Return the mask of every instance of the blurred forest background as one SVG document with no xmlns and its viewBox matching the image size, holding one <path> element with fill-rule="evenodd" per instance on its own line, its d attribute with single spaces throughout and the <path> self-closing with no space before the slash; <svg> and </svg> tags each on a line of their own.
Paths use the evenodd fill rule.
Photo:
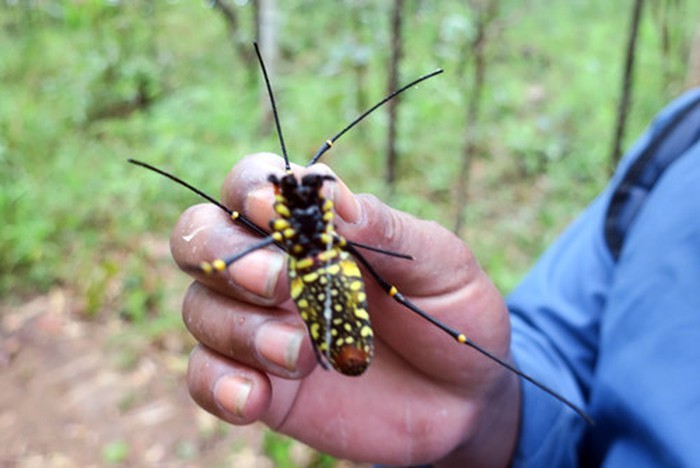
<svg viewBox="0 0 700 468">
<path fill-rule="evenodd" d="M 620 151 L 628 148 L 658 110 L 689 86 L 700 85 L 700 5 L 694 0 L 484 0 L 431 2 L 422 0 L 246 1 L 0 0 L 0 376 L 0 465 L 154 464 L 266 466 L 334 466 L 342 463 L 257 427 L 230 428 L 199 412 L 187 398 L 183 376 L 191 343 L 180 322 L 179 303 L 188 281 L 169 259 L 167 238 L 181 210 L 199 200 L 172 183 L 126 163 L 129 156 L 162 166 L 216 195 L 227 171 L 243 155 L 259 151 L 280 152 L 252 43 L 258 40 L 269 68 L 290 155 L 295 162 L 304 164 L 324 141 L 397 85 L 440 67 L 447 72 L 409 91 L 346 135 L 324 158 L 355 192 L 372 192 L 396 207 L 455 229 L 472 248 L 504 293 L 513 288 L 539 254 L 605 185 Z"/>
</svg>

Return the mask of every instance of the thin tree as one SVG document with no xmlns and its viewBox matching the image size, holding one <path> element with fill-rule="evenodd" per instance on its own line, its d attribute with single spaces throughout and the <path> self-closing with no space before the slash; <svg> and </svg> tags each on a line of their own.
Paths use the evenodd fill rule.
<svg viewBox="0 0 700 468">
<path fill-rule="evenodd" d="M 389 71 L 388 92 L 391 92 L 399 87 L 399 67 L 402 56 L 402 19 L 404 0 L 394 0 L 392 11 L 391 24 L 392 31 L 391 38 L 391 54 Z M 396 176 L 397 154 L 396 143 L 397 121 L 397 111 L 400 98 L 395 98 L 387 103 L 389 118 L 388 127 L 387 150 L 386 172 L 385 179 L 390 189 L 393 187 Z"/>
<path fill-rule="evenodd" d="M 700 86 L 700 21 L 698 22 L 689 48 L 688 57 L 688 69 L 686 77 L 686 87 L 688 88 Z"/>
<path fill-rule="evenodd" d="M 467 49 L 462 56 L 471 55 L 474 63 L 470 86 L 465 86 L 466 113 L 464 138 L 462 147 L 460 168 L 456 186 L 456 203 L 457 209 L 455 217 L 454 232 L 459 234 L 463 227 L 465 220 L 465 207 L 467 203 L 472 163 L 478 150 L 477 142 L 486 73 L 488 64 L 486 50 L 491 28 L 498 15 L 499 0 L 487 0 L 471 6 L 476 10 L 477 18 L 475 35 L 467 45 Z M 465 67 L 460 67 L 460 74 L 466 75 Z M 462 76 L 460 81 L 466 81 L 466 76 Z"/>
<path fill-rule="evenodd" d="M 643 4 L 643 0 L 635 0 L 633 5 L 626 50 L 625 55 L 625 62 L 622 83 L 621 95 L 618 104 L 615 131 L 610 157 L 610 172 L 614 171 L 620 159 L 622 143 L 624 137 L 627 118 L 631 102 L 631 95 L 633 84 L 633 76 L 639 25 L 640 21 Z"/>
<path fill-rule="evenodd" d="M 257 0 L 256 19 L 256 40 L 262 55 L 265 61 L 265 66 L 270 80 L 274 82 L 274 77 L 276 74 L 278 58 L 278 38 L 277 34 L 278 24 L 278 6 L 276 0 Z M 273 122 L 273 116 L 267 93 L 263 87 L 261 87 L 259 97 L 259 107 L 261 110 L 261 115 L 260 134 L 267 134 L 271 130 Z"/>
<path fill-rule="evenodd" d="M 353 81 L 355 84 L 355 109 L 360 112 L 369 107 L 369 101 L 367 91 L 368 58 L 366 57 L 367 53 L 352 56 L 352 66 L 355 78 Z M 367 5 L 359 5 L 354 2 L 349 2 L 347 6 L 350 10 L 349 21 L 351 29 L 351 42 L 355 51 L 362 48 L 363 36 L 363 26 L 362 15 Z M 365 126 L 359 126 L 355 131 L 360 134 L 364 133 Z"/>
<path fill-rule="evenodd" d="M 224 0 L 211 0 L 211 4 L 214 9 L 220 13 L 226 25 L 229 32 L 230 40 L 234 50 L 246 69 L 254 68 L 255 62 L 255 57 L 252 49 L 250 45 L 251 41 L 249 35 L 244 34 L 243 30 L 240 25 L 239 16 L 235 8 L 229 4 Z"/>
</svg>

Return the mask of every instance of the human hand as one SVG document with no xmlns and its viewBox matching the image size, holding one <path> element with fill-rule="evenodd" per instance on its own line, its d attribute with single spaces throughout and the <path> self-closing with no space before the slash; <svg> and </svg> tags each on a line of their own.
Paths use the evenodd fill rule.
<svg viewBox="0 0 700 468">
<path fill-rule="evenodd" d="M 319 367 L 305 326 L 289 296 L 285 254 L 274 246 L 249 254 L 229 267 L 228 272 L 209 276 L 197 272 L 182 306 L 185 325 L 200 343 L 191 354 L 188 375 L 189 392 L 201 407 L 231 424 L 247 424 L 258 420 L 321 451 L 351 460 L 400 465 L 434 462 L 500 466 L 508 464 L 516 443 L 520 401 L 517 377 L 449 336 L 392 299 L 364 272 L 370 313 L 375 335 L 375 356 L 368 370 L 361 377 L 349 377 Z M 462 332 L 484 348 L 507 360 L 509 353 L 509 320 L 503 299 L 462 241 L 436 223 L 423 221 L 387 207 L 370 195 L 353 195 L 341 181 L 325 183 L 324 193 L 335 202 L 337 232 L 350 240 L 414 256 L 412 261 L 366 251 L 361 251 L 377 271 L 427 313 Z M 261 239 L 234 222 L 221 209 L 209 204 L 193 206 L 183 214 L 171 237 L 171 248 L 177 263 L 191 273 L 191 266 L 236 252 Z M 284 173 L 282 159 L 266 153 L 245 158 L 231 170 L 222 190 L 222 202 L 267 229 L 274 197 L 267 175 Z M 295 172 L 331 172 L 325 165 L 316 165 L 308 169 L 295 168 Z"/>
</svg>

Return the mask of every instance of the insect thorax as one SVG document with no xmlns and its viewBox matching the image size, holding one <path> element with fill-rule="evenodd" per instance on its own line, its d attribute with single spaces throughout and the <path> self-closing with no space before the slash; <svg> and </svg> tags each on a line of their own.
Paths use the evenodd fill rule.
<svg viewBox="0 0 700 468">
<path fill-rule="evenodd" d="M 314 255 L 330 248 L 338 236 L 335 232 L 333 221 L 334 214 L 332 201 L 324 198 L 321 192 L 324 182 L 328 180 L 334 181 L 333 176 L 314 174 L 305 175 L 300 182 L 293 174 L 289 173 L 280 178 L 273 175 L 269 176 L 269 180 L 274 184 L 276 200 L 273 206 L 279 217 L 270 222 L 270 228 L 281 235 L 281 241 L 287 249 L 289 255 L 298 259 Z"/>
</svg>

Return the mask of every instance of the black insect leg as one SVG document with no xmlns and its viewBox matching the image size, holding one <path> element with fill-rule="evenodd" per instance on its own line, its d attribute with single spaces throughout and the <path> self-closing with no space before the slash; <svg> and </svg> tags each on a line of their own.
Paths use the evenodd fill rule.
<svg viewBox="0 0 700 468">
<path fill-rule="evenodd" d="M 258 242 L 250 246 L 242 251 L 224 258 L 218 259 L 211 262 L 203 262 L 199 265 L 199 269 L 207 274 L 212 273 L 215 271 L 223 271 L 229 266 L 243 257 L 255 251 L 276 243 L 280 241 L 280 236 L 273 234 Z"/>
<path fill-rule="evenodd" d="M 354 241 L 346 240 L 345 241 L 346 244 L 351 246 L 360 248 L 381 254 L 391 256 L 408 260 L 412 260 L 415 258 L 410 255 L 397 252 L 390 251 L 365 244 Z"/>
<path fill-rule="evenodd" d="M 418 307 L 409 300 L 391 284 L 387 281 L 376 271 L 365 257 L 352 245 L 348 245 L 347 249 L 366 269 L 384 291 L 400 304 L 429 322 L 446 333 L 458 342 L 470 347 L 498 364 L 504 368 L 514 373 L 523 379 L 533 384 L 573 410 L 589 424 L 594 425 L 593 420 L 580 408 L 570 401 L 547 386 L 521 371 L 512 364 L 500 358 L 482 347 L 460 332 L 436 319 Z"/>
</svg>

